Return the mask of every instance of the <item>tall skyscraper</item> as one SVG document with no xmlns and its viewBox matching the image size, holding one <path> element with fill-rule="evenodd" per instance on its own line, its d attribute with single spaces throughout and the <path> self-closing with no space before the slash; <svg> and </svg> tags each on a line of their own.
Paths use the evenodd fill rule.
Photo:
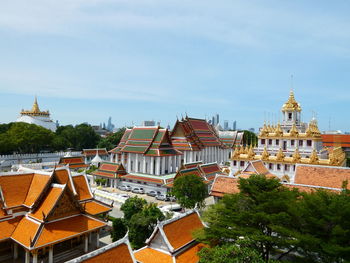
<svg viewBox="0 0 350 263">
<path fill-rule="evenodd" d="M 229 127 L 228 120 L 225 120 L 224 123 L 224 129 L 225 131 L 229 130 Z"/>
<path fill-rule="evenodd" d="M 233 123 L 233 130 L 236 130 L 237 128 L 237 124 L 236 119 Z"/>
<path fill-rule="evenodd" d="M 216 125 L 220 124 L 219 123 L 219 114 L 216 114 Z"/>
</svg>

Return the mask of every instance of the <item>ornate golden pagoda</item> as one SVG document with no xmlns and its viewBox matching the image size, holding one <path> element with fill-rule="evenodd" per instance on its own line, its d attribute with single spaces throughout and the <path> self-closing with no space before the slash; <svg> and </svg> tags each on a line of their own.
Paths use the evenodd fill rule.
<svg viewBox="0 0 350 263">
<path fill-rule="evenodd" d="M 300 112 L 301 111 L 301 107 L 300 105 L 295 99 L 293 90 L 291 90 L 290 93 L 288 100 L 283 106 L 282 108 L 282 112 L 289 111 L 296 111 Z"/>
<path fill-rule="evenodd" d="M 39 106 L 37 101 L 37 97 L 35 95 L 35 99 L 31 110 L 22 110 L 20 114 L 23 115 L 36 116 L 49 117 L 50 115 L 49 111 L 40 111 Z"/>
</svg>

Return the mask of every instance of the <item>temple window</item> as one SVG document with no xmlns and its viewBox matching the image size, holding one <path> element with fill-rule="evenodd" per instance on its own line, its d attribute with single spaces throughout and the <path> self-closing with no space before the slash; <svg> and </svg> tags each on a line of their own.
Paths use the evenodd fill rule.
<svg viewBox="0 0 350 263">
<path fill-rule="evenodd" d="M 265 145 L 265 139 L 261 139 L 261 144 L 264 145 Z"/>
<path fill-rule="evenodd" d="M 245 162 L 244 161 L 240 161 L 240 166 L 244 166 Z"/>
<path fill-rule="evenodd" d="M 307 140 L 307 146 L 310 146 L 311 148 L 312 144 L 312 140 Z"/>
<path fill-rule="evenodd" d="M 271 163 L 269 163 L 269 169 L 272 170 L 273 168 L 273 164 Z"/>
<path fill-rule="evenodd" d="M 299 140 L 299 146 L 303 146 L 303 140 Z"/>
<path fill-rule="evenodd" d="M 284 167 L 286 171 L 290 170 L 288 168 L 288 166 L 289 165 L 285 164 L 285 167 Z"/>
<path fill-rule="evenodd" d="M 291 146 L 294 146 L 295 144 L 295 140 L 291 140 Z"/>
<path fill-rule="evenodd" d="M 277 164 L 277 170 L 280 170 L 281 168 L 280 164 Z"/>
<path fill-rule="evenodd" d="M 292 113 L 288 113 L 288 120 L 292 120 Z"/>
<path fill-rule="evenodd" d="M 268 144 L 271 145 L 272 145 L 272 139 L 269 139 Z"/>
<path fill-rule="evenodd" d="M 235 159 L 233 162 L 234 167 L 235 166 L 237 165 L 237 161 Z"/>
<path fill-rule="evenodd" d="M 279 145 L 279 139 L 276 139 L 276 145 Z"/>
</svg>

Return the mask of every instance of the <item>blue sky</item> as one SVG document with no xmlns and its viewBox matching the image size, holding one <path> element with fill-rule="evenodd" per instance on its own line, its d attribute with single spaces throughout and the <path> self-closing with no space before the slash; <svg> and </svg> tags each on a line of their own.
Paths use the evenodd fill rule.
<svg viewBox="0 0 350 263">
<path fill-rule="evenodd" d="M 29 109 L 36 94 L 43 110 L 49 109 L 53 119 L 65 124 L 87 122 L 95 124 L 106 121 L 110 115 L 117 126 L 139 124 L 142 120 L 153 119 L 167 125 L 173 126 L 177 116 L 186 113 L 190 116 L 201 118 L 219 113 L 222 120 L 237 121 L 239 128 L 259 127 L 268 116 L 271 121 L 279 119 L 279 111 L 288 96 L 291 85 L 290 74 L 294 75 L 294 87 L 296 98 L 302 105 L 304 121 L 309 121 L 316 111 L 321 130 L 328 129 L 330 120 L 331 129 L 350 130 L 348 116 L 350 109 L 350 1 L 286 1 L 254 0 L 250 1 L 220 0 L 216 1 L 132 0 L 3 0 L 0 4 L 0 122 L 14 121 L 22 108 Z"/>
</svg>

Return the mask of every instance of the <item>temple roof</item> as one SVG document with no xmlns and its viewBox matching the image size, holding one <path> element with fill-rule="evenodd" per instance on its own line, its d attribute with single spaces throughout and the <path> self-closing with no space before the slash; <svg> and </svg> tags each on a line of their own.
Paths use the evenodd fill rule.
<svg viewBox="0 0 350 263">
<path fill-rule="evenodd" d="M 282 110 L 283 112 L 288 111 L 296 111 L 300 112 L 301 111 L 301 107 L 300 105 L 295 99 L 293 90 L 291 90 L 290 93 L 289 97 L 286 103 L 284 105 L 283 103 Z"/>
<path fill-rule="evenodd" d="M 85 168 L 89 165 L 85 164 L 84 157 L 82 156 L 76 156 L 74 157 L 70 156 L 68 157 L 61 157 L 59 161 L 59 166 L 60 164 L 65 165 L 69 165 L 70 168 L 78 169 L 79 168 Z"/>
<path fill-rule="evenodd" d="M 49 116 L 49 111 L 40 111 L 39 106 L 37 101 L 37 97 L 35 95 L 35 99 L 31 110 L 23 110 L 21 111 L 21 115 L 38 116 L 50 117 Z"/>
<path fill-rule="evenodd" d="M 105 177 L 110 178 L 115 178 L 120 177 L 127 174 L 125 169 L 123 165 L 121 164 L 110 162 L 102 162 L 97 170 L 92 173 L 92 175 Z"/>
</svg>

